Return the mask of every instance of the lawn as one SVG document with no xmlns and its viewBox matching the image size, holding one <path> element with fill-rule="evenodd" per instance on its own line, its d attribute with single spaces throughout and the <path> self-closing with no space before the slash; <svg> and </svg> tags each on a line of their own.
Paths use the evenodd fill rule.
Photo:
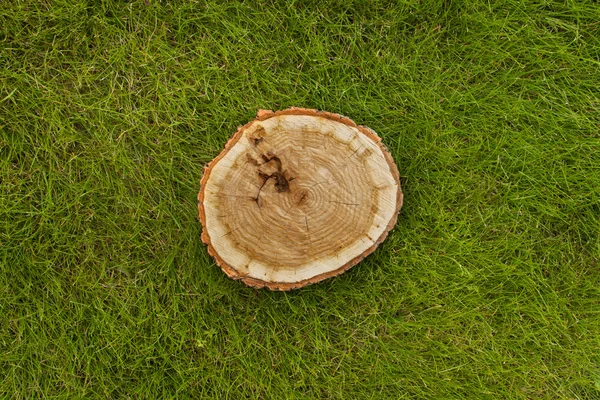
<svg viewBox="0 0 600 400">
<path fill-rule="evenodd" d="M 600 399 L 600 4 L 594 1 L 326 1 L 265 2 L 177 1 L 0 1 L 0 398 L 403 399 Z M 341 276 L 292 292 L 257 291 L 225 277 L 201 243 L 196 198 L 204 165 L 218 154 L 229 137 L 261 109 L 283 109 L 292 106 L 315 108 L 345 115 L 377 131 L 399 166 L 405 199 L 396 227 L 375 253 Z"/>
</svg>

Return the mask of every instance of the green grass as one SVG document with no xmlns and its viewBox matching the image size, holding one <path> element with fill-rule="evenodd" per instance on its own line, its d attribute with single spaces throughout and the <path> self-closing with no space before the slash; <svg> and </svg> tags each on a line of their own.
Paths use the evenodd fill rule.
<svg viewBox="0 0 600 400">
<path fill-rule="evenodd" d="M 0 398 L 398 399 L 402 398 L 553 399 L 600 399 L 600 5 L 593 1 L 408 1 L 401 4 L 383 1 L 211 2 L 25 1 L 0 1 Z M 209 257 L 199 238 L 196 201 L 203 165 L 217 155 L 236 127 L 253 118 L 259 108 L 282 109 L 291 106 L 311 107 L 343 114 L 378 131 L 399 165 L 406 201 L 392 234 L 376 252 L 344 275 L 288 294 L 251 289 L 227 278 Z"/>
</svg>

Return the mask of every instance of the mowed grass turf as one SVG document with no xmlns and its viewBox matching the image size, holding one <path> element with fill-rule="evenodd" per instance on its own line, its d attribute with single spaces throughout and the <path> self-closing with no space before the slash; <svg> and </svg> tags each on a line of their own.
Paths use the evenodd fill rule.
<svg viewBox="0 0 600 400">
<path fill-rule="evenodd" d="M 403 398 L 598 399 L 600 394 L 600 4 L 592 1 L 386 1 L 207 2 L 17 1 L 0 2 L 0 398 L 399 399 Z M 395 230 L 373 255 L 342 276 L 290 293 L 251 289 L 224 276 L 201 244 L 196 199 L 203 166 L 218 154 L 237 127 L 253 118 L 259 108 L 278 110 L 294 105 L 341 113 L 378 131 L 399 165 L 406 200 Z"/>
</svg>

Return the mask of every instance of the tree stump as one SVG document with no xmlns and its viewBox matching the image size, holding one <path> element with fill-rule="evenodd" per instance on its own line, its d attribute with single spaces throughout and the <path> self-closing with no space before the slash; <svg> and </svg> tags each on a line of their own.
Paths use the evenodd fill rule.
<svg viewBox="0 0 600 400">
<path fill-rule="evenodd" d="M 205 169 L 198 198 L 203 242 L 207 244 L 209 253 L 228 276 L 240 280 L 252 287 L 267 287 L 273 290 L 288 290 L 301 287 L 343 273 L 376 249 L 395 224 L 403 199 L 397 168 L 391 156 L 375 132 L 340 115 L 308 109 L 293 108 L 277 112 L 260 110 L 256 119 L 241 127 L 226 144 L 225 148 Z"/>
</svg>

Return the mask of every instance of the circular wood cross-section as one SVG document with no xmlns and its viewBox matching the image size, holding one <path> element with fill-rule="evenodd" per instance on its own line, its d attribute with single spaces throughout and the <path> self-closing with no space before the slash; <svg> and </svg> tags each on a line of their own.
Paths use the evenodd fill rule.
<svg viewBox="0 0 600 400">
<path fill-rule="evenodd" d="M 254 287 L 267 287 L 274 290 L 287 290 L 304 286 L 344 272 L 375 250 L 395 223 L 403 200 L 397 167 L 376 133 L 339 115 L 307 109 L 293 108 L 276 112 L 260 110 L 256 119 L 238 129 L 222 151 L 205 169 L 198 198 L 200 219 L 203 226 L 202 239 L 208 246 L 209 252 L 227 275 Z"/>
</svg>

